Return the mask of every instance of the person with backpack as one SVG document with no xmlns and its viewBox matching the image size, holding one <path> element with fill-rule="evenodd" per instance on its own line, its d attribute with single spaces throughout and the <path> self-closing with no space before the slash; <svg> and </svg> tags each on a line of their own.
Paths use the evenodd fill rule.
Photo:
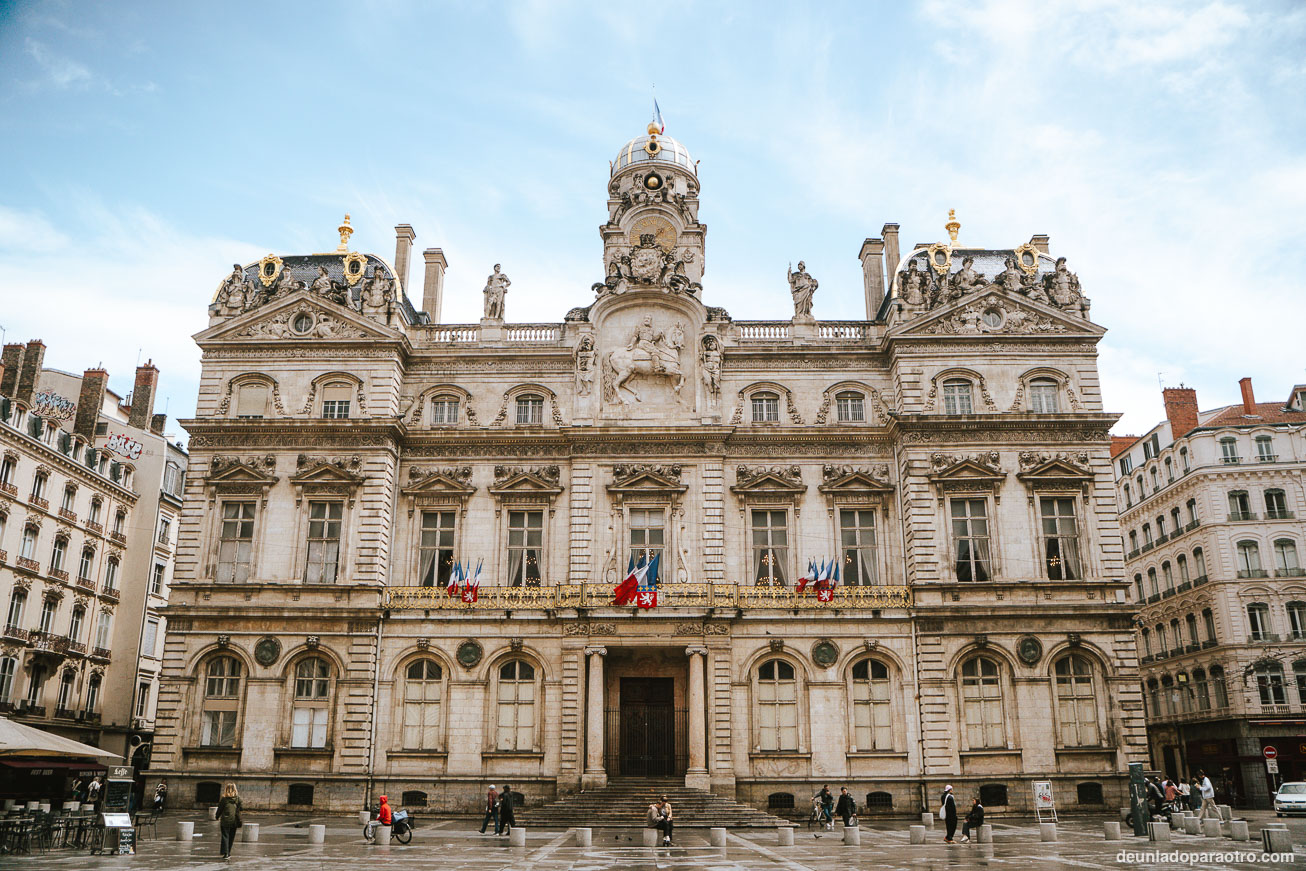
<svg viewBox="0 0 1306 871">
<path fill-rule="evenodd" d="M 220 830 L 220 853 L 222 859 L 229 860 L 237 829 L 244 825 L 241 816 L 242 804 L 234 782 L 229 781 L 224 785 L 218 805 L 217 814 Z"/>
</svg>

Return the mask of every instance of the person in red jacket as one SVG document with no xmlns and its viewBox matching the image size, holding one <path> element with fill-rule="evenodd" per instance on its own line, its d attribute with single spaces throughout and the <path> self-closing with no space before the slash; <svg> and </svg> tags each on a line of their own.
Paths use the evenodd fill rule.
<svg viewBox="0 0 1306 871">
<path fill-rule="evenodd" d="M 389 805 L 387 796 L 382 795 L 379 799 L 378 821 L 381 825 L 388 826 L 392 825 L 393 818 L 391 809 Z"/>
</svg>

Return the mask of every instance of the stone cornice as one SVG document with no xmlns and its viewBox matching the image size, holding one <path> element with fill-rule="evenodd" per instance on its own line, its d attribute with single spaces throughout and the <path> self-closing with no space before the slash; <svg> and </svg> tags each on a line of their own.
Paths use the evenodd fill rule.
<svg viewBox="0 0 1306 871">
<path fill-rule="evenodd" d="M 39 440 L 32 438 L 5 424 L 0 424 L 0 435 L 7 440 L 12 441 L 17 449 L 26 451 L 38 460 L 54 464 L 65 474 L 74 474 L 80 481 L 95 486 L 129 504 L 135 504 L 139 498 L 139 494 L 113 482 L 92 469 Z"/>
</svg>

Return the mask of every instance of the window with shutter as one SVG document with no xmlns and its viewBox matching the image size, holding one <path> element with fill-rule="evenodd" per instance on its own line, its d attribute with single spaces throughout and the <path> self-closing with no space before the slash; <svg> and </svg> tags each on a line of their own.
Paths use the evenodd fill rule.
<svg viewBox="0 0 1306 871">
<path fill-rule="evenodd" d="M 268 393 L 268 386 L 260 382 L 242 384 L 239 389 L 236 413 L 236 417 L 242 419 L 260 419 L 266 416 Z"/>
<path fill-rule="evenodd" d="M 322 417 L 330 419 L 344 419 L 349 417 L 350 405 L 350 393 L 351 387 L 348 383 L 336 382 L 324 386 L 323 393 Z"/>
</svg>

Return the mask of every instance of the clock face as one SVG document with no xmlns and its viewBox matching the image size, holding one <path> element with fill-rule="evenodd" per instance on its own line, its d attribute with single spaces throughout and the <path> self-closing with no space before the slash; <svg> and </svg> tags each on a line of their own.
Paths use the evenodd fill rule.
<svg viewBox="0 0 1306 871">
<path fill-rule="evenodd" d="M 673 225 L 665 218 L 654 215 L 647 215 L 637 220 L 630 229 L 629 235 L 630 245 L 638 245 L 640 236 L 644 234 L 652 234 L 657 244 L 665 250 L 669 250 L 675 246 L 677 239 L 677 234 Z"/>
</svg>

